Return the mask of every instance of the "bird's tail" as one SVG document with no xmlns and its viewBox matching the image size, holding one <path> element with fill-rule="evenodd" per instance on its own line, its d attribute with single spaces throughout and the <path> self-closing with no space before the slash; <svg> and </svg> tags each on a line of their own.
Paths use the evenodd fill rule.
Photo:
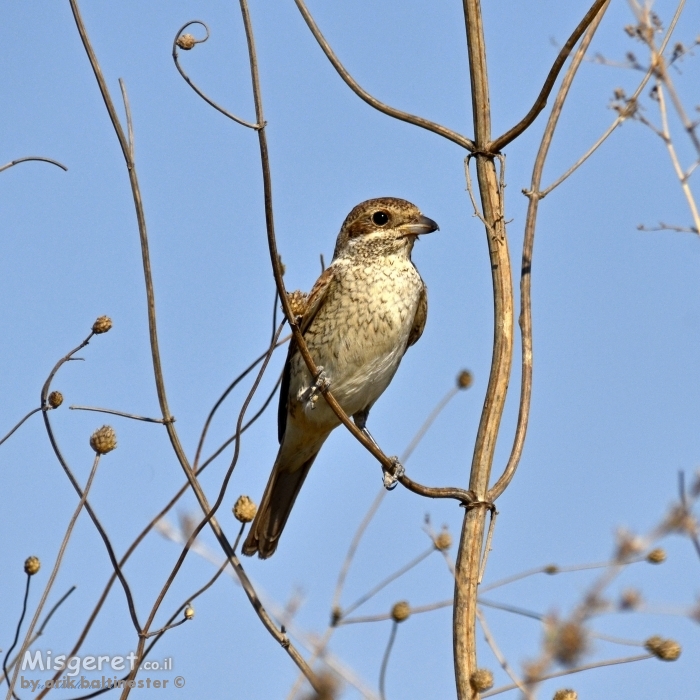
<svg viewBox="0 0 700 700">
<path fill-rule="evenodd" d="M 260 558 L 265 559 L 271 556 L 276 550 L 280 536 L 284 528 L 297 496 L 325 438 L 325 435 L 311 455 L 307 451 L 305 461 L 297 465 L 290 461 L 284 454 L 284 444 L 280 449 L 258 510 L 242 548 L 243 554 L 251 556 L 257 552 Z"/>
</svg>

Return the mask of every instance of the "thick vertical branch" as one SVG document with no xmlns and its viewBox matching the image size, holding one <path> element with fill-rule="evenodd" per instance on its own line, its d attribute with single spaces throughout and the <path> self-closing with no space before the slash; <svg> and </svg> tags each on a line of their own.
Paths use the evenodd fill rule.
<svg viewBox="0 0 700 700">
<path fill-rule="evenodd" d="M 510 260 L 505 230 L 502 199 L 493 155 L 485 153 L 491 138 L 490 102 L 482 17 L 479 0 L 463 0 L 467 35 L 471 85 L 477 177 L 490 257 L 494 298 L 494 339 L 491 371 L 472 461 L 469 488 L 476 494 L 477 502 L 468 506 L 464 520 L 455 573 L 455 598 L 453 616 L 454 655 L 457 695 L 460 700 L 479 697 L 470 686 L 470 676 L 476 668 L 476 605 L 478 580 L 487 507 L 485 500 L 499 427 L 504 407 L 511 369 L 513 346 L 513 292 Z"/>
</svg>

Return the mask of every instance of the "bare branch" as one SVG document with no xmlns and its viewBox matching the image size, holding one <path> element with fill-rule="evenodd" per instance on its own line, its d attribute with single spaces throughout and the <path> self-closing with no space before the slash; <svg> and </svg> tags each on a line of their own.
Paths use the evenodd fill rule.
<svg viewBox="0 0 700 700">
<path fill-rule="evenodd" d="M 509 143 L 515 139 L 531 125 L 546 105 L 559 73 L 575 45 L 589 26 L 593 23 L 602 7 L 607 4 L 610 0 L 596 0 L 560 51 L 533 106 L 525 117 L 516 125 L 504 134 L 490 143 L 487 150 L 494 153 L 498 152 Z"/>
<path fill-rule="evenodd" d="M 33 617 L 25 634 L 24 640 L 17 658 L 23 658 L 32 640 L 32 635 L 62 563 L 63 557 L 78 517 L 86 503 L 101 457 L 100 453 L 96 453 L 92 467 L 84 490 L 81 495 L 80 500 L 68 524 L 51 572 Z M 11 700 L 16 697 L 14 690 L 21 665 L 17 664 L 8 691 L 7 700 Z M 26 599 L 29 589 L 29 574 L 28 576 L 24 609 L 22 615 L 22 620 L 26 609 Z M 8 669 L 4 668 L 6 674 Z"/>
<path fill-rule="evenodd" d="M 30 411 L 0 440 L 0 446 L 29 418 L 36 413 L 42 410 L 41 406 Z"/>
<path fill-rule="evenodd" d="M 521 332 L 521 382 L 518 418 L 511 453 L 503 473 L 488 493 L 487 500 L 495 501 L 503 492 L 512 480 L 521 458 L 528 426 L 532 388 L 533 354 L 531 296 L 531 277 L 534 242 L 539 201 L 542 196 L 539 192 L 543 169 L 560 115 L 572 83 L 588 48 L 609 5 L 607 0 L 592 21 L 564 76 L 547 123 L 534 165 L 530 189 L 526 194 L 530 198 L 526 219 L 521 266 L 519 324 Z"/>
<path fill-rule="evenodd" d="M 59 162 L 55 160 L 49 158 L 37 156 L 30 156 L 13 160 L 6 164 L 0 167 L 0 172 L 8 169 L 18 164 L 25 162 L 33 161 L 46 162 L 54 165 L 66 171 L 69 169 L 66 166 Z"/>
<path fill-rule="evenodd" d="M 163 424 L 166 420 L 140 416 L 111 409 L 83 406 L 72 405 L 68 407 L 71 410 L 76 410 L 91 411 L 115 415 L 140 421 Z M 175 418 L 171 416 L 171 421 L 174 422 Z"/>
<path fill-rule="evenodd" d="M 615 129 L 627 119 L 629 115 L 626 113 L 620 113 L 613 122 L 598 140 L 562 175 L 550 185 L 539 193 L 540 198 L 543 198 L 570 176 L 599 148 Z M 670 39 L 684 7 L 686 0 L 679 0 L 674 16 L 667 30 L 659 50 L 664 51 Z M 654 73 L 654 66 L 650 66 L 644 77 L 631 97 L 629 98 L 631 103 L 635 102 Z"/>
<path fill-rule="evenodd" d="M 392 582 L 406 573 L 419 564 L 429 556 L 436 550 L 434 544 L 429 548 L 375 586 L 368 592 L 362 596 L 342 611 L 342 615 L 344 616 L 352 612 L 369 600 L 380 591 Z"/>
<path fill-rule="evenodd" d="M 193 44 L 204 43 L 210 38 L 210 30 L 206 23 L 198 20 L 192 20 L 183 25 L 177 32 L 173 41 L 172 56 L 177 70 L 190 87 L 205 101 L 211 106 L 228 118 L 241 125 L 256 130 L 263 127 L 259 124 L 253 124 L 235 115 L 219 105 L 198 88 L 194 82 L 189 77 L 179 63 L 178 44 L 178 40 L 184 30 L 192 25 L 197 24 L 205 28 L 206 34 L 205 39 L 195 40 Z"/>
<path fill-rule="evenodd" d="M 527 700 L 531 699 L 532 695 L 523 682 L 511 668 L 495 640 L 486 621 L 486 619 L 482 611 L 477 609 L 477 617 L 482 629 L 486 641 L 501 666 L 514 683 L 517 688 L 519 688 Z"/>
<path fill-rule="evenodd" d="M 542 676 L 537 680 L 542 681 L 573 674 L 592 669 L 644 660 L 655 657 L 651 654 L 638 655 L 640 656 L 629 657 L 597 662 L 548 674 Z M 481 694 L 483 698 L 494 696 L 517 688 L 519 686 L 514 685 L 503 686 Z"/>
<path fill-rule="evenodd" d="M 380 696 L 382 700 L 386 700 L 385 687 L 385 679 L 388 663 L 395 639 L 398 627 L 398 623 L 394 620 L 391 630 L 390 635 L 383 658 L 380 670 L 379 685 Z"/>
<path fill-rule="evenodd" d="M 354 79 L 341 63 L 324 37 L 306 6 L 303 0 L 294 0 L 305 21 L 324 53 L 340 76 L 356 95 L 371 106 L 393 118 L 418 126 L 437 134 L 471 151 L 475 150 L 475 144 L 470 139 L 439 124 L 394 108 L 378 100 L 362 88 Z"/>
</svg>

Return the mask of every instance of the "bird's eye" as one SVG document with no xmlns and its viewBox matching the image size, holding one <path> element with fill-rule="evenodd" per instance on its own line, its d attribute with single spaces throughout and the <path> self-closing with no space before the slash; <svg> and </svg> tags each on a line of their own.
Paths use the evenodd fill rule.
<svg viewBox="0 0 700 700">
<path fill-rule="evenodd" d="M 378 226 L 383 226 L 388 223 L 389 219 L 389 215 L 384 211 L 376 211 L 372 216 L 372 222 Z"/>
</svg>

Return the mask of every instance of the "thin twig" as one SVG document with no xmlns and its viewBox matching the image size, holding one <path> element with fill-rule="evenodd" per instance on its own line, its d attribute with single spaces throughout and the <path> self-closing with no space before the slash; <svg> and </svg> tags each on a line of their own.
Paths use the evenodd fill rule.
<svg viewBox="0 0 700 700">
<path fill-rule="evenodd" d="M 669 129 L 663 86 L 662 82 L 657 82 L 657 94 L 662 123 L 664 141 L 668 151 L 671 162 L 690 210 L 694 224 L 694 228 L 700 231 L 700 214 L 687 179 L 679 162 Z"/>
<path fill-rule="evenodd" d="M 52 587 L 61 565 L 66 548 L 70 539 L 76 522 L 85 504 L 99 464 L 101 455 L 97 452 L 86 485 L 79 502 L 69 522 L 48 580 L 24 638 L 18 657 L 23 658 L 31 642 L 34 629 L 37 623 Z M 14 696 L 14 689 L 20 668 L 19 663 L 13 674 L 12 681 L 9 685 L 7 700 L 11 700 Z"/>
<path fill-rule="evenodd" d="M 179 571 L 192 545 L 199 534 L 212 519 L 223 501 L 228 483 L 238 459 L 240 447 L 240 440 L 236 440 L 236 444 L 232 462 L 220 488 L 219 495 L 213 506 L 206 505 L 205 511 L 206 515 L 191 532 L 170 574 L 164 584 L 152 607 L 148 618 L 144 626 L 144 633 L 148 631 L 163 600 Z M 277 332 L 269 348 L 255 381 L 248 394 L 240 410 L 237 423 L 237 436 L 241 433 L 242 421 L 248 406 L 258 387 L 274 350 L 276 342 L 283 327 L 283 323 L 278 326 Z M 200 495 L 206 504 L 206 499 L 198 483 L 192 474 L 193 485 L 200 489 Z M 227 541 L 228 546 L 235 557 L 234 550 Z"/>
<path fill-rule="evenodd" d="M 492 548 L 492 543 L 497 513 L 495 507 L 490 510 L 490 521 L 485 544 L 483 550 L 482 559 L 479 571 L 478 583 L 480 586 L 484 575 L 489 554 Z"/>
<path fill-rule="evenodd" d="M 0 441 L 0 445 L 2 445 L 22 424 L 29 418 L 36 413 L 42 410 L 42 407 L 39 407 L 32 410 L 21 419 Z"/>
<path fill-rule="evenodd" d="M 559 73 L 575 45 L 589 26 L 593 23 L 601 9 L 610 0 L 596 0 L 560 51 L 533 106 L 528 113 L 520 122 L 505 133 L 490 143 L 487 150 L 493 153 L 499 152 L 504 147 L 515 139 L 529 127 L 546 105 L 549 96 L 553 88 Z"/>
<path fill-rule="evenodd" d="M 379 682 L 379 690 L 381 699 L 386 700 L 385 687 L 385 681 L 387 666 L 396 636 L 398 626 L 398 622 L 394 621 L 391 630 L 389 638 L 380 669 Z"/>
<path fill-rule="evenodd" d="M 10 655 L 17 644 L 23 621 L 26 614 L 28 598 L 30 589 L 32 574 L 26 572 L 26 579 L 25 592 L 23 598 L 22 609 L 15 631 L 15 635 L 12 643 L 6 653 L 3 659 L 3 665 L 4 679 L 9 683 L 9 675 L 7 663 Z M 10 695 L 17 700 L 19 700 L 14 692 L 10 686 Z M 22 654 L 18 654 L 18 658 Z"/>
<path fill-rule="evenodd" d="M 481 626 L 486 641 L 501 666 L 514 683 L 522 692 L 526 699 L 531 700 L 532 694 L 513 670 L 510 666 L 495 640 L 486 621 L 486 619 L 482 611 L 477 608 L 477 618 Z"/>
<path fill-rule="evenodd" d="M 487 600 L 480 596 L 479 595 L 478 602 L 479 604 L 485 607 L 489 607 L 540 621 L 544 620 L 546 616 L 545 615 L 516 606 Z"/>
<path fill-rule="evenodd" d="M 589 664 L 548 674 L 538 677 L 537 681 L 542 681 L 569 675 L 592 669 L 644 660 L 655 657 L 651 654 L 647 654 L 637 656 L 596 662 Z M 517 685 L 513 685 L 504 686 L 491 690 L 482 694 L 483 698 L 494 696 L 517 688 Z"/>
<path fill-rule="evenodd" d="M 496 581 L 485 586 L 480 586 L 480 594 L 511 583 L 537 574 L 544 573 L 550 575 L 562 573 L 576 572 L 584 570 L 600 568 L 607 568 L 616 563 L 610 560 L 602 562 L 598 562 L 580 565 L 574 565 L 563 567 L 556 565 L 547 565 L 538 567 L 515 574 Z M 644 557 L 635 561 L 645 561 Z"/>
<path fill-rule="evenodd" d="M 543 169 L 560 115 L 572 83 L 588 48 L 609 6 L 609 0 L 599 8 L 598 14 L 593 19 L 563 78 L 546 125 L 534 164 L 530 190 L 525 194 L 530 198 L 526 219 L 521 266 L 520 291 L 520 307 L 519 324 L 521 332 L 521 383 L 518 418 L 510 456 L 502 474 L 494 485 L 488 491 L 487 500 L 494 501 L 502 494 L 514 477 L 523 451 L 529 419 L 532 389 L 533 355 L 533 341 L 531 297 L 531 278 L 534 241 L 539 201 L 544 195 L 539 192 Z"/>
<path fill-rule="evenodd" d="M 182 619 L 177 622 L 173 623 L 167 624 L 160 629 L 152 632 L 147 633 L 143 633 L 142 636 L 147 639 L 156 636 L 162 636 L 166 632 L 179 626 L 189 621 L 188 618 L 183 617 Z"/>
<path fill-rule="evenodd" d="M 542 199 L 569 177 L 603 144 L 616 128 L 630 116 L 626 111 L 618 115 L 611 125 L 591 147 L 562 175 L 546 188 L 541 191 L 539 195 Z M 686 0 L 680 0 L 665 36 L 659 50 L 664 51 L 669 41 L 685 5 Z M 633 94 L 629 99 L 630 104 L 634 104 L 648 82 L 653 75 L 655 70 L 654 66 L 650 66 L 641 82 Z"/>
<path fill-rule="evenodd" d="M 685 485 L 685 475 L 683 471 L 679 471 L 679 492 L 681 504 L 686 514 L 690 515 L 690 508 L 688 501 Z M 697 531 L 688 531 L 687 533 L 694 546 L 697 555 L 700 557 L 700 540 L 698 537 Z"/>
<path fill-rule="evenodd" d="M 233 390 L 259 363 L 263 361 L 269 352 L 269 348 L 260 355 L 230 383 L 211 409 L 205 421 L 198 443 L 197 448 L 193 462 L 193 469 L 197 471 L 199 462 L 205 439 L 214 416 L 222 404 Z M 287 336 L 275 344 L 275 348 L 280 346 L 289 340 L 290 336 Z"/>
<path fill-rule="evenodd" d="M 54 165 L 66 171 L 69 169 L 66 166 L 59 162 L 55 160 L 49 158 L 36 156 L 30 156 L 13 160 L 6 164 L 0 167 L 0 172 L 8 169 L 16 165 L 24 162 L 35 161 L 46 162 Z"/>
<path fill-rule="evenodd" d="M 433 544 L 431 547 L 416 557 L 404 566 L 383 580 L 369 591 L 343 610 L 343 616 L 352 612 L 369 600 L 380 591 L 392 582 L 406 573 L 424 560 L 436 550 Z"/>
<path fill-rule="evenodd" d="M 95 407 L 71 405 L 68 409 L 73 410 L 91 411 L 115 415 L 140 421 L 163 424 L 165 421 L 162 419 L 153 418 L 140 416 L 115 410 Z M 174 421 L 175 417 L 170 419 Z"/>
<path fill-rule="evenodd" d="M 172 56 L 177 70 L 190 87 L 205 101 L 211 106 L 228 118 L 241 125 L 256 130 L 262 127 L 258 124 L 253 124 L 235 115 L 219 105 L 198 88 L 194 82 L 189 77 L 179 63 L 178 46 L 177 42 L 183 31 L 191 25 L 198 24 L 204 28 L 206 32 L 206 36 L 204 39 L 196 40 L 194 44 L 204 43 L 210 38 L 210 30 L 206 23 L 198 20 L 193 20 L 184 24 L 177 32 L 173 41 Z"/>
<path fill-rule="evenodd" d="M 148 524 L 135 539 L 118 562 L 120 569 L 124 567 L 129 558 L 147 535 L 155 526 L 171 509 L 190 487 L 188 480 L 172 498 Z M 117 578 L 117 573 L 112 573 L 96 605 L 68 656 L 75 656 L 78 652 L 105 602 L 111 588 Z M 276 386 L 260 410 L 240 429 L 241 436 L 262 414 L 276 391 Z M 237 433 L 227 441 L 224 446 L 201 465 L 197 471 L 198 476 L 226 446 L 236 439 Z M 37 695 L 37 700 L 41 700 L 50 690 L 46 688 Z M 61 671 L 58 671 L 53 678 L 54 681 L 60 677 Z"/>
<path fill-rule="evenodd" d="M 303 0 L 294 0 L 305 21 L 322 50 L 340 76 L 353 92 L 364 101 L 379 111 L 399 120 L 418 126 L 437 134 L 471 151 L 475 148 L 474 142 L 468 138 L 441 125 L 431 121 L 394 108 L 378 100 L 359 85 L 341 63 L 324 37 L 306 6 Z"/>
<path fill-rule="evenodd" d="M 345 618 L 337 624 L 341 626 L 352 624 L 379 622 L 393 619 L 392 612 L 379 614 L 366 616 L 361 616 L 350 618 Z M 422 606 L 410 607 L 410 613 L 411 615 L 429 612 L 453 606 L 453 599 L 450 598 L 446 600 L 440 601 Z"/>
<path fill-rule="evenodd" d="M 92 47 L 76 0 L 69 0 L 76 25 L 97 81 L 99 88 L 124 156 L 132 191 L 138 224 L 147 301 L 149 336 L 155 383 L 162 416 L 174 452 L 192 488 L 200 506 L 207 515 L 205 519 L 238 574 L 245 591 L 264 625 L 285 649 L 298 666 L 304 670 L 315 689 L 320 688 L 318 681 L 299 653 L 286 636 L 278 630 L 260 603 L 252 586 L 208 504 L 206 497 L 188 461 L 176 430 L 169 409 L 158 343 L 155 298 L 145 216 L 135 165 L 95 53 Z M 249 47 L 255 56 L 246 2 L 242 0 L 241 4 Z M 137 650 L 137 657 L 142 658 L 145 640 L 140 638 Z M 126 700 L 131 688 L 125 687 L 121 695 L 121 700 Z M 132 680 L 138 671 L 137 666 L 128 676 Z M 257 64 L 250 66 L 257 76 Z M 265 132 L 261 128 L 258 133 Z"/>
<path fill-rule="evenodd" d="M 53 606 L 48 613 L 37 631 L 33 636 L 31 640 L 28 648 L 32 646 L 37 639 L 42 636 L 47 625 L 53 615 L 68 597 L 76 590 L 76 586 L 74 584 Z M 13 668 L 20 656 L 16 655 L 12 660 L 7 667 L 8 670 Z M 7 676 L 5 671 L 0 678 L 0 684 L 4 681 Z"/>
</svg>

